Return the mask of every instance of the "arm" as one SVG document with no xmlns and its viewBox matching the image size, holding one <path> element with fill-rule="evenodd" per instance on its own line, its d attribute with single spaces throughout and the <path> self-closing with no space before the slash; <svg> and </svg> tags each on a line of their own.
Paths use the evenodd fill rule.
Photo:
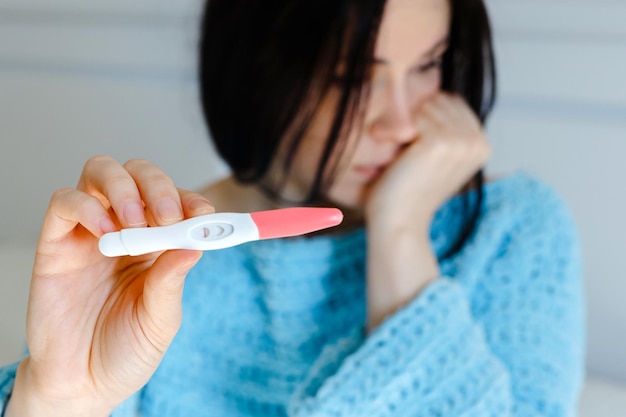
<svg viewBox="0 0 626 417">
<path fill-rule="evenodd" d="M 415 129 L 416 139 L 404 149 L 400 148 L 398 157 L 372 187 L 365 209 L 368 236 L 367 281 L 368 311 L 368 329 L 374 329 L 386 317 L 416 297 L 424 287 L 441 275 L 436 258 L 430 245 L 429 233 L 432 219 L 437 209 L 467 183 L 486 162 L 491 151 L 479 121 L 461 97 L 439 94 L 423 105 Z"/>
<path fill-rule="evenodd" d="M 482 220 L 483 241 L 466 248 L 463 269 L 440 272 L 425 234 L 435 209 L 458 190 L 487 159 L 490 152 L 479 122 L 461 98 L 442 94 L 425 104 L 418 120 L 417 139 L 403 150 L 395 162 L 373 186 L 366 207 L 368 234 L 368 327 L 371 332 L 363 344 L 358 332 L 328 348 L 312 370 L 310 379 L 294 398 L 293 415 L 413 415 L 431 410 L 442 415 L 569 415 L 573 413 L 581 373 L 580 296 L 566 299 L 567 313 L 544 316 L 527 304 L 511 304 L 511 300 L 528 297 L 550 302 L 542 287 L 519 287 L 525 281 L 529 259 L 541 244 L 545 260 L 541 270 L 547 280 L 559 277 L 552 289 L 560 288 L 567 293 L 580 293 L 577 244 L 572 232 L 574 228 L 558 198 L 548 194 L 534 200 L 522 194 L 508 204 L 489 230 Z M 491 263 L 500 265 L 515 283 L 508 292 L 491 292 Z M 504 328 L 512 335 L 529 334 L 528 323 L 535 323 L 532 332 L 539 333 L 546 341 L 520 350 L 521 342 L 497 337 Z M 524 201 L 534 214 L 515 227 L 505 228 L 506 222 L 519 208 Z M 567 242 L 566 254 L 555 258 L 546 240 Z M 546 380 L 538 373 L 524 373 L 538 367 L 555 371 Z M 573 347 L 569 355 L 555 356 L 554 350 Z M 503 315 L 502 307 L 506 304 L 512 310 Z M 571 364 L 563 366 L 564 357 Z"/>
<path fill-rule="evenodd" d="M 506 219 L 496 215 L 482 224 L 484 241 L 475 241 L 470 250 L 463 251 L 454 277 L 442 277 L 432 282 L 413 300 L 390 316 L 365 339 L 357 332 L 327 347 L 312 370 L 307 381 L 294 397 L 291 410 L 295 416 L 386 416 L 423 415 L 574 416 L 583 375 L 583 309 L 579 246 L 574 226 L 561 201 L 552 194 L 540 191 L 523 197 L 528 203 L 515 224 L 507 224 Z M 504 210 L 514 212 L 517 201 L 511 201 Z"/>
<path fill-rule="evenodd" d="M 498 408 L 509 410 L 511 406 L 507 372 L 502 365 L 488 350 L 481 327 L 472 321 L 463 288 L 452 280 L 441 278 L 429 285 L 418 298 L 386 320 L 360 346 L 356 336 L 340 341 L 324 350 L 305 385 L 295 396 L 290 410 L 293 416 L 394 416 L 433 415 L 457 416 L 469 412 L 480 412 L 479 403 L 492 402 Z M 491 406 L 484 411 L 492 411 Z"/>
<path fill-rule="evenodd" d="M 428 284 L 432 282 L 440 275 L 439 266 L 436 258 L 431 248 L 429 239 L 426 231 L 414 234 L 401 227 L 394 228 L 392 225 L 378 224 L 368 229 L 367 270 L 368 327 L 370 331 L 377 327 L 385 318 L 402 306 L 406 305 L 420 293 Z"/>
<path fill-rule="evenodd" d="M 519 220 L 500 238 L 500 246 L 489 265 L 491 280 L 478 285 L 477 291 L 481 296 L 474 309 L 475 319 L 483 324 L 490 349 L 507 367 L 510 373 L 512 394 L 516 400 L 516 415 L 524 416 L 529 415 L 551 416 L 574 415 L 584 376 L 585 317 L 580 245 L 574 222 L 562 200 L 548 187 L 535 184 L 527 202 L 518 207 Z"/>
</svg>

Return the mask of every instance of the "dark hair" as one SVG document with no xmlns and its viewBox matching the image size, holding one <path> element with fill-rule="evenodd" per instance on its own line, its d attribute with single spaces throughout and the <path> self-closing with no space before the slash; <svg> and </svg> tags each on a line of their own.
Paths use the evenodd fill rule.
<svg viewBox="0 0 626 417">
<path fill-rule="evenodd" d="M 353 126 L 368 92 L 368 86 L 375 45 L 386 2 L 382 0 L 323 0 L 309 1 L 287 0 L 209 0 L 203 12 L 199 53 L 199 76 L 202 106 L 209 130 L 219 154 L 229 165 L 235 178 L 242 182 L 262 184 L 280 146 L 287 153 L 282 168 L 285 178 L 289 170 L 295 153 L 320 103 L 335 81 L 335 72 L 340 61 L 344 63 L 341 92 L 333 121 L 308 198 L 313 200 L 327 189 L 337 169 L 339 156 L 346 147 L 346 132 Z M 495 100 L 495 70 L 490 27 L 483 0 L 450 0 L 452 13 L 449 46 L 442 63 L 442 89 L 462 95 L 484 124 Z M 465 224 L 456 243 L 445 256 L 450 256 L 458 251 L 472 233 L 479 217 L 482 203 L 483 175 L 482 169 L 469 182 L 463 190 L 476 189 L 476 199 L 465 193 Z"/>
</svg>

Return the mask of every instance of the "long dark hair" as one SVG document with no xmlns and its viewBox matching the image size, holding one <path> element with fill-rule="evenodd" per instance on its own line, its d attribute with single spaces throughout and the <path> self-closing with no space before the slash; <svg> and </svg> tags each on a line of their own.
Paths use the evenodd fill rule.
<svg viewBox="0 0 626 417">
<path fill-rule="evenodd" d="M 322 195 L 331 183 L 337 169 L 340 155 L 346 148 L 346 134 L 358 119 L 360 109 L 367 98 L 375 45 L 386 2 L 382 0 L 324 0 L 310 1 L 288 0 L 208 0 L 202 18 L 199 54 L 199 74 L 201 101 L 208 127 L 217 151 L 230 167 L 235 178 L 242 182 L 262 184 L 279 148 L 288 150 L 281 170 L 286 178 L 299 145 L 321 101 L 336 81 L 335 72 L 340 60 L 345 64 L 340 94 L 333 122 L 318 165 L 318 169 L 308 197 L 311 201 Z M 449 46 L 442 63 L 442 89 L 462 95 L 484 124 L 495 100 L 495 69 L 489 20 L 482 0 L 450 0 L 452 13 Z M 465 213 L 464 226 L 456 242 L 443 257 L 451 256 L 461 248 L 476 226 L 482 204 L 484 179 L 482 169 L 465 186 L 464 191 L 476 190 L 476 199 L 464 193 Z M 266 187 L 277 199 L 281 193 L 274 187 Z"/>
</svg>

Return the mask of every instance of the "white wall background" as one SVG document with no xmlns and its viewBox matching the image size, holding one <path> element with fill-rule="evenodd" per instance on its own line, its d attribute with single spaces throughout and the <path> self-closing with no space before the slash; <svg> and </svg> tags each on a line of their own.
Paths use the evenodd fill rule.
<svg viewBox="0 0 626 417">
<path fill-rule="evenodd" d="M 623 80 L 626 68 L 626 1 L 553 0 L 514 2 L 507 0 L 488 0 L 493 17 L 500 70 L 500 101 L 489 128 L 490 136 L 495 149 L 492 167 L 497 170 L 521 167 L 551 182 L 568 201 L 578 222 L 582 237 L 585 260 L 585 273 L 588 301 L 588 362 L 590 373 L 626 382 L 626 275 L 622 264 L 626 226 L 626 195 L 623 181 L 626 177 L 626 84 Z"/>
<path fill-rule="evenodd" d="M 194 74 L 198 0 L 151 0 L 86 2 L 78 0 L 3 0 L 0 4 L 0 226 L 0 262 L 8 272 L 0 273 L 0 364 L 17 359 L 24 336 L 25 306 L 32 252 L 49 197 L 55 188 L 75 185 L 84 161 L 93 154 L 109 154 L 121 161 L 137 156 L 157 162 L 182 187 L 197 188 L 226 172 L 209 145 L 199 109 Z M 495 151 L 490 170 L 501 173 L 523 168 L 553 184 L 569 203 L 578 222 L 583 240 L 588 301 L 588 362 L 589 374 L 626 383 L 626 276 L 622 262 L 626 227 L 626 199 L 622 180 L 626 179 L 626 43 L 626 3 L 621 0 L 488 0 L 494 25 L 500 81 L 499 103 L 487 129 Z"/>
</svg>

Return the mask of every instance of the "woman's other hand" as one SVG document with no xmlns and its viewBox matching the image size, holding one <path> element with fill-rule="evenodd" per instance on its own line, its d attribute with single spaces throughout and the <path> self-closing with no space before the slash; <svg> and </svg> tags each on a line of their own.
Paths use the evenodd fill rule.
<svg viewBox="0 0 626 417">
<path fill-rule="evenodd" d="M 435 212 L 447 200 L 460 190 L 485 163 L 490 155 L 490 148 L 479 121 L 467 104 L 460 97 L 439 93 L 423 105 L 417 120 L 415 139 L 406 144 L 400 154 L 371 187 L 366 204 L 366 218 L 368 234 L 368 273 L 367 278 L 368 326 L 370 330 L 376 327 L 389 315 L 415 298 L 426 286 L 440 275 L 439 266 L 430 242 L 430 225 Z"/>
<path fill-rule="evenodd" d="M 430 224 L 431 218 L 439 207 L 461 189 L 487 161 L 490 155 L 490 147 L 479 120 L 471 109 L 461 97 L 445 93 L 440 93 L 422 105 L 416 122 L 416 138 L 403 149 L 400 155 L 388 168 L 373 186 L 367 202 L 366 212 L 367 218 L 386 218 L 397 226 L 408 227 L 415 227 L 422 230 Z"/>
</svg>

